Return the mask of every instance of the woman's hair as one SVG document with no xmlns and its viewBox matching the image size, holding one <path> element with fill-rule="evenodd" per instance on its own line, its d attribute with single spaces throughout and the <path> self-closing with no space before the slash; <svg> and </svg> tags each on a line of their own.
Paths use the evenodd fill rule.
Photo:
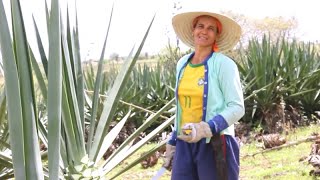
<svg viewBox="0 0 320 180">
<path fill-rule="evenodd" d="M 204 17 L 209 17 L 214 19 L 216 23 L 217 28 L 217 32 L 219 35 L 222 31 L 222 25 L 220 21 L 216 18 L 212 16 L 206 15 L 202 15 L 200 16 L 199 16 L 195 18 L 194 19 L 192 23 L 193 27 L 194 28 L 195 28 L 199 19 L 199 18 Z"/>
</svg>

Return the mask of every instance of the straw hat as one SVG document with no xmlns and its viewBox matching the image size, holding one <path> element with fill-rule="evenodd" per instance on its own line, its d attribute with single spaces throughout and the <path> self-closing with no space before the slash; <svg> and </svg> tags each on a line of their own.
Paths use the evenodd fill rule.
<svg viewBox="0 0 320 180">
<path fill-rule="evenodd" d="M 241 28 L 239 24 L 232 19 L 226 16 L 219 13 L 216 13 L 211 10 L 200 10 L 196 7 L 192 7 L 183 9 L 184 7 L 183 5 L 181 11 L 174 15 L 172 19 L 172 24 L 176 34 L 180 40 L 188 46 L 194 48 L 193 38 L 192 33 L 193 29 L 192 24 L 194 19 L 199 16 L 204 15 L 208 15 L 213 17 L 217 19 L 221 22 L 222 28 L 222 32 L 217 38 L 216 42 L 220 52 L 225 51 L 233 48 L 239 40 L 241 35 Z M 217 5 L 213 6 L 207 6 L 208 7 L 216 7 Z M 206 6 L 208 4 L 203 5 Z M 187 10 L 192 9 L 194 10 Z"/>
</svg>

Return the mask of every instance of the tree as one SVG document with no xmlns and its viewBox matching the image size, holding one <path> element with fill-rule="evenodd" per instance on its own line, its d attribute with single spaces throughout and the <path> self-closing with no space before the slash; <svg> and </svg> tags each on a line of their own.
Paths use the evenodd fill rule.
<svg viewBox="0 0 320 180">
<path fill-rule="evenodd" d="M 286 18 L 279 16 L 281 17 L 266 17 L 260 20 L 255 20 L 253 21 L 253 25 L 255 30 L 255 34 L 260 37 L 261 37 L 266 33 L 270 35 L 271 39 L 271 40 L 275 41 L 279 36 L 286 36 L 289 38 L 294 38 L 295 35 L 294 30 L 298 27 L 298 23 L 294 16 L 290 19 L 284 19 Z"/>
<path fill-rule="evenodd" d="M 285 36 L 288 38 L 294 38 L 295 34 L 295 31 L 298 26 L 297 18 L 296 20 L 293 16 L 289 19 L 279 16 L 281 17 L 266 17 L 262 19 L 255 19 L 247 17 L 243 14 L 235 13 L 231 11 L 226 11 L 222 13 L 232 18 L 237 22 L 238 22 L 242 29 L 242 35 L 241 40 L 240 40 L 242 44 L 247 44 L 248 40 L 254 38 L 252 37 L 257 38 L 261 40 L 264 35 L 264 34 L 268 34 L 273 42 L 281 36 Z"/>
</svg>

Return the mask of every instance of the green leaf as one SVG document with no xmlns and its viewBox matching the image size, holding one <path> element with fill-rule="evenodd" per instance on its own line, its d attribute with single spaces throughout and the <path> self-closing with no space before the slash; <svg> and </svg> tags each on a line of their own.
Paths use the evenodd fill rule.
<svg viewBox="0 0 320 180">
<path fill-rule="evenodd" d="M 12 159 L 13 158 L 9 155 L 3 152 L 0 152 L 0 158 L 1 164 L 8 168 L 13 168 Z"/>
<path fill-rule="evenodd" d="M 170 100 L 167 104 L 154 114 L 150 115 L 140 127 L 132 134 L 127 138 L 126 139 L 116 150 L 113 154 L 109 156 L 109 158 L 104 162 L 107 163 L 113 159 L 119 152 L 131 142 L 135 140 L 135 138 L 139 136 L 140 134 L 141 133 L 154 122 L 158 119 L 163 112 L 172 107 L 172 106 L 175 101 L 175 99 Z"/>
<path fill-rule="evenodd" d="M 47 75 L 48 77 L 48 62 L 44 49 L 42 41 L 40 37 L 40 34 L 38 28 L 34 19 L 34 18 L 33 16 L 33 21 L 35 29 L 35 30 L 37 41 L 39 51 L 41 60 L 42 62 L 46 77 Z"/>
<path fill-rule="evenodd" d="M 110 176 L 110 180 L 111 180 L 117 177 L 123 173 L 127 171 L 138 164 L 139 163 L 146 158 L 150 157 L 149 156 L 153 154 L 161 148 L 167 143 L 167 141 L 163 141 L 157 145 L 152 149 L 145 153 L 137 159 L 132 162 L 133 163 L 128 164 L 125 168 L 121 169 L 121 170 L 111 177 Z"/>
<path fill-rule="evenodd" d="M 101 159 L 104 154 L 108 149 L 118 135 L 121 130 L 122 129 L 124 125 L 127 121 L 130 115 L 131 111 L 129 111 L 125 117 L 119 122 L 117 124 L 104 138 L 101 148 L 100 147 L 99 152 L 95 162 L 96 165 L 100 159 Z"/>
<path fill-rule="evenodd" d="M 173 123 L 175 116 L 172 116 L 145 137 L 129 149 L 128 150 L 124 150 L 106 164 L 104 165 L 103 170 L 103 174 L 106 174 L 126 158 L 131 155 L 148 142 L 155 137 L 158 133 L 162 131 L 166 128 Z"/>
<path fill-rule="evenodd" d="M 61 46 L 60 9 L 58 0 L 51 0 L 51 5 L 50 20 L 48 32 L 49 38 L 49 50 L 48 73 L 48 100 L 47 104 L 48 112 L 48 140 L 49 172 L 49 177 L 54 180 L 59 178 L 60 143 L 61 121 L 61 112 L 62 90 L 62 69 Z"/>
<path fill-rule="evenodd" d="M 91 143 L 93 140 L 96 124 L 96 119 L 97 115 L 98 105 L 99 94 L 103 78 L 102 74 L 103 70 L 103 64 L 105 52 L 106 45 L 108 37 L 109 31 L 111 24 L 112 17 L 113 11 L 113 6 L 111 10 L 110 17 L 107 32 L 104 42 L 102 51 L 99 62 L 96 76 L 96 80 L 94 86 L 94 93 L 92 103 L 91 115 L 90 124 L 89 136 L 88 137 L 87 150 L 89 153 L 90 155 L 91 151 Z"/>
<path fill-rule="evenodd" d="M 0 7 L 1 11 L 0 15 L 1 27 L 1 46 L 7 48 L 1 48 L 1 50 L 7 52 L 2 52 L 4 64 L 4 69 L 10 68 L 10 72 L 5 70 L 5 76 L 6 82 L 6 88 L 11 89 L 7 91 L 6 90 L 8 103 L 8 111 L 10 135 L 10 142 L 13 155 L 13 160 L 15 172 L 15 179 L 28 179 L 32 178 L 43 179 L 43 173 L 42 169 L 36 130 L 35 99 L 34 95 L 33 82 L 31 74 L 31 67 L 27 41 L 21 9 L 19 1 L 16 0 L 11 2 L 12 24 L 12 28 L 13 46 L 11 43 L 10 34 L 6 17 L 2 2 Z M 29 166 L 23 166 L 27 162 Z"/>
<path fill-rule="evenodd" d="M 62 101 L 63 107 L 62 111 L 63 115 L 63 122 L 66 129 L 65 133 L 66 133 L 67 138 L 66 140 L 68 144 L 74 158 L 73 160 L 76 164 L 80 162 L 82 157 L 85 156 L 85 150 L 83 130 L 83 124 L 81 124 L 82 120 L 80 118 L 79 108 L 77 98 L 75 85 L 74 80 L 75 77 L 73 73 L 75 69 L 71 61 L 72 51 L 70 55 L 68 44 L 70 48 L 72 42 L 67 40 L 63 32 L 62 33 L 62 37 L 63 71 L 63 82 Z M 61 29 L 64 29 L 63 25 L 61 25 Z"/>
<path fill-rule="evenodd" d="M 90 151 L 89 158 L 93 161 L 95 161 L 97 157 L 98 153 L 103 141 L 103 138 L 107 132 L 112 118 L 114 113 L 122 91 L 124 90 L 124 86 L 134 66 L 134 65 L 138 58 L 146 39 L 149 32 L 155 16 L 154 16 L 141 43 L 135 55 L 132 59 L 127 59 L 125 63 L 123 65 L 116 79 L 115 83 L 112 88 L 109 96 L 107 100 L 105 101 L 103 110 L 97 128 L 92 147 L 92 150 Z"/>
</svg>

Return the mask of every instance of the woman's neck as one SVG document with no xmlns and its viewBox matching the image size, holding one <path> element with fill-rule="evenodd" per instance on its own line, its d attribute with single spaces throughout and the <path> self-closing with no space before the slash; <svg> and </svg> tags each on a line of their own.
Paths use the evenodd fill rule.
<svg viewBox="0 0 320 180">
<path fill-rule="evenodd" d="M 208 55 L 212 53 L 212 49 L 211 48 L 209 49 L 196 49 L 194 55 L 191 60 L 191 63 L 194 64 L 199 64 L 203 62 L 208 56 Z"/>
</svg>

